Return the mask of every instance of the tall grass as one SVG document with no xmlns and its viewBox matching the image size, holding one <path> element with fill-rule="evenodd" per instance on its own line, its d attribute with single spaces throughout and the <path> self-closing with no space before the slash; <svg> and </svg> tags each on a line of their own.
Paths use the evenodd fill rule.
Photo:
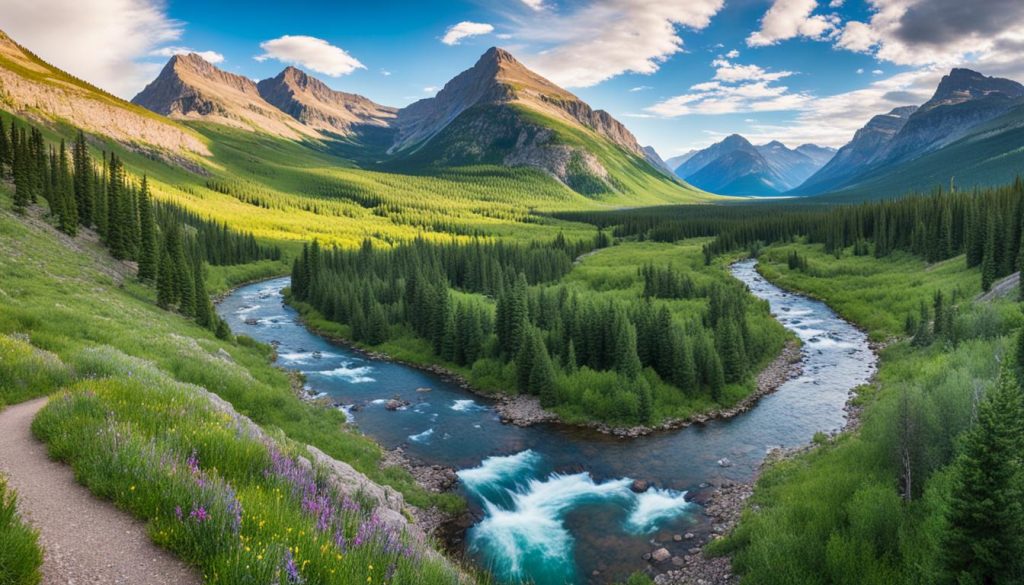
<svg viewBox="0 0 1024 585">
<path fill-rule="evenodd" d="M 16 494 L 9 487 L 5 478 L 0 475 L 0 585 L 35 585 L 40 582 L 41 576 L 42 553 L 37 541 L 39 536 L 21 520 L 16 509 Z"/>
</svg>

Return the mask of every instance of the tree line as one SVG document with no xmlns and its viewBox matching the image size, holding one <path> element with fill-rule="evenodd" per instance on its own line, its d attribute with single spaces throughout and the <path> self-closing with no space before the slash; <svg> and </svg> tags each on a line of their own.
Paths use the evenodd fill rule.
<svg viewBox="0 0 1024 585">
<path fill-rule="evenodd" d="M 140 281 L 156 287 L 158 305 L 175 310 L 224 337 L 230 334 L 228 327 L 214 312 L 205 284 L 205 264 L 236 264 L 281 257 L 279 248 L 259 245 L 252 234 L 239 233 L 167 203 L 154 203 L 146 176 L 136 179 L 130 177 L 122 160 L 114 152 L 104 153 L 95 160 L 83 132 L 79 131 L 70 150 L 64 141 L 48 144 L 39 128 L 12 123 L 8 128 L 0 118 L 0 178 L 13 181 L 13 202 L 16 212 L 25 213 L 30 205 L 45 201 L 52 221 L 64 233 L 74 237 L 80 229 L 93 229 L 115 259 L 136 262 Z"/>
<path fill-rule="evenodd" d="M 852 246 L 854 254 L 884 257 L 895 251 L 910 252 L 932 263 L 964 254 L 968 267 L 980 267 L 983 290 L 989 290 L 994 281 L 1019 269 L 1024 231 L 1024 181 L 1019 177 L 1010 185 L 961 191 L 936 190 L 927 194 L 914 194 L 894 199 L 843 205 L 827 205 L 810 203 L 772 204 L 772 213 L 766 214 L 764 204 L 666 207 L 604 212 L 581 212 L 557 214 L 561 218 L 591 223 L 600 227 L 614 226 L 614 236 L 670 242 L 693 237 L 713 237 L 706 247 L 706 261 L 724 252 L 803 237 L 809 242 L 822 244 L 828 252 L 839 255 Z"/>
</svg>

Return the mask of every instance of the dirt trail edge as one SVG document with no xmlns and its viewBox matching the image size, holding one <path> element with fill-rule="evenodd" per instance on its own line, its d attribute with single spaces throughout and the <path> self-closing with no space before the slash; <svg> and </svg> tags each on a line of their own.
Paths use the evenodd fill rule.
<svg viewBox="0 0 1024 585">
<path fill-rule="evenodd" d="M 40 544 L 44 550 L 43 585 L 83 585 L 90 584 L 157 585 L 198 584 L 202 581 L 196 571 L 150 541 L 144 524 L 107 502 L 96 497 L 76 481 L 71 467 L 48 459 L 45 445 L 31 434 L 30 426 L 35 415 L 46 403 L 47 399 L 43 398 L 8 407 L 0 413 L 0 472 L 7 476 L 9 483 L 17 492 L 19 513 L 40 532 Z"/>
</svg>

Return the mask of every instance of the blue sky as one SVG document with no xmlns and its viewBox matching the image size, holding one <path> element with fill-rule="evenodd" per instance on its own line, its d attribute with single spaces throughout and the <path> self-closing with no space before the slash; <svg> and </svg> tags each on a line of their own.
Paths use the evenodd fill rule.
<svg viewBox="0 0 1024 585">
<path fill-rule="evenodd" d="M 964 11 L 962 0 L 463 0 L 409 2 L 124 0 L 0 0 L 0 27 L 47 60 L 128 99 L 154 77 L 169 55 L 186 49 L 201 52 L 223 69 L 258 79 L 275 75 L 286 64 L 296 64 L 338 89 L 362 94 L 383 104 L 401 106 L 430 95 L 492 45 L 504 46 L 529 66 L 628 124 L 643 144 L 653 144 L 666 159 L 737 131 L 758 143 L 778 138 L 792 147 L 808 141 L 839 147 L 872 115 L 926 100 L 943 73 L 955 65 L 972 66 L 987 74 L 1022 78 L 1024 70 L 1016 57 L 1024 46 L 1024 3 L 1017 0 L 980 0 Z"/>
</svg>

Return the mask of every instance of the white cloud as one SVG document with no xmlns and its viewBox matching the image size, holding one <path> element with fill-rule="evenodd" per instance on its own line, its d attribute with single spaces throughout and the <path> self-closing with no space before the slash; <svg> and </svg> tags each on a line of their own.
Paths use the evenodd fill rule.
<svg viewBox="0 0 1024 585">
<path fill-rule="evenodd" d="M 634 93 L 638 92 L 647 91 L 653 89 L 653 86 L 642 85 L 630 88 L 629 91 Z"/>
<path fill-rule="evenodd" d="M 515 21 L 516 37 L 536 48 L 535 52 L 521 56 L 528 65 L 555 82 L 568 87 L 589 87 L 626 72 L 652 74 L 659 70 L 661 63 L 682 50 L 683 44 L 678 27 L 700 30 L 708 26 L 712 17 L 722 8 L 723 0 L 689 0 L 685 2 L 665 2 L 661 0 L 596 0 L 563 14 L 544 13 Z"/>
<path fill-rule="evenodd" d="M 423 92 L 429 94 L 436 94 L 440 89 L 439 87 L 435 86 L 428 86 L 423 88 Z"/>
<path fill-rule="evenodd" d="M 392 74 L 392 72 L 391 71 L 382 69 L 380 72 L 381 75 L 387 77 L 391 76 Z"/>
<path fill-rule="evenodd" d="M 218 52 L 212 51 L 198 51 L 187 47 L 173 46 L 161 48 L 150 52 L 150 56 L 155 56 L 169 58 L 178 55 L 185 55 L 193 53 L 198 55 L 208 62 L 215 64 L 220 63 L 224 61 L 224 56 Z"/>
<path fill-rule="evenodd" d="M 873 69 L 871 73 L 876 76 L 884 74 L 884 71 L 880 69 Z"/>
<path fill-rule="evenodd" d="M 716 59 L 711 64 L 717 68 L 713 79 L 728 82 L 751 81 L 751 80 L 762 81 L 776 81 L 794 74 L 789 71 L 769 72 L 757 65 L 747 65 L 735 64 L 725 59 Z"/>
<path fill-rule="evenodd" d="M 757 65 L 740 65 L 721 58 L 711 62 L 717 70 L 712 80 L 690 86 L 690 93 L 673 97 L 646 108 L 647 112 L 658 116 L 670 118 L 693 114 L 717 115 L 744 112 L 784 111 L 799 109 L 813 99 L 809 94 L 801 92 L 790 92 L 787 86 L 772 85 L 774 82 L 794 74 L 788 71 L 770 72 Z"/>
<path fill-rule="evenodd" d="M 254 58 L 258 61 L 265 61 L 269 59 L 274 59 L 282 62 L 301 66 L 312 71 L 335 77 L 349 74 L 359 69 L 365 69 L 364 65 L 341 48 L 332 45 L 326 41 L 315 37 L 299 35 L 286 35 L 278 38 L 262 42 L 259 46 L 266 52 Z"/>
<path fill-rule="evenodd" d="M 490 24 L 467 21 L 463 21 L 448 28 L 441 42 L 449 46 L 458 44 L 464 39 L 469 37 L 489 34 L 494 31 L 494 27 Z"/>
<path fill-rule="evenodd" d="M 734 49 L 726 53 L 725 57 L 729 59 L 734 59 L 738 57 L 739 57 L 740 53 L 738 50 Z"/>
<path fill-rule="evenodd" d="M 817 0 L 776 0 L 762 18 L 760 30 L 754 32 L 746 40 L 748 46 L 755 47 L 766 46 L 797 37 L 820 39 L 836 31 L 836 16 L 812 15 L 813 11 L 818 7 Z"/>
<path fill-rule="evenodd" d="M 4 0 L 0 17 L 0 25 L 14 39 L 54 65 L 124 98 L 130 98 L 158 73 L 163 64 L 143 61 L 158 46 L 178 40 L 182 35 L 184 24 L 169 17 L 161 0 Z"/>
<path fill-rule="evenodd" d="M 539 11 L 544 9 L 545 5 L 543 0 L 521 0 L 526 6 L 535 11 Z"/>
<path fill-rule="evenodd" d="M 856 71 L 856 72 L 858 75 L 863 74 L 865 70 L 862 68 L 858 68 Z"/>
<path fill-rule="evenodd" d="M 829 7 L 835 9 L 841 8 L 844 4 L 844 0 L 831 0 L 829 3 Z"/>
</svg>

